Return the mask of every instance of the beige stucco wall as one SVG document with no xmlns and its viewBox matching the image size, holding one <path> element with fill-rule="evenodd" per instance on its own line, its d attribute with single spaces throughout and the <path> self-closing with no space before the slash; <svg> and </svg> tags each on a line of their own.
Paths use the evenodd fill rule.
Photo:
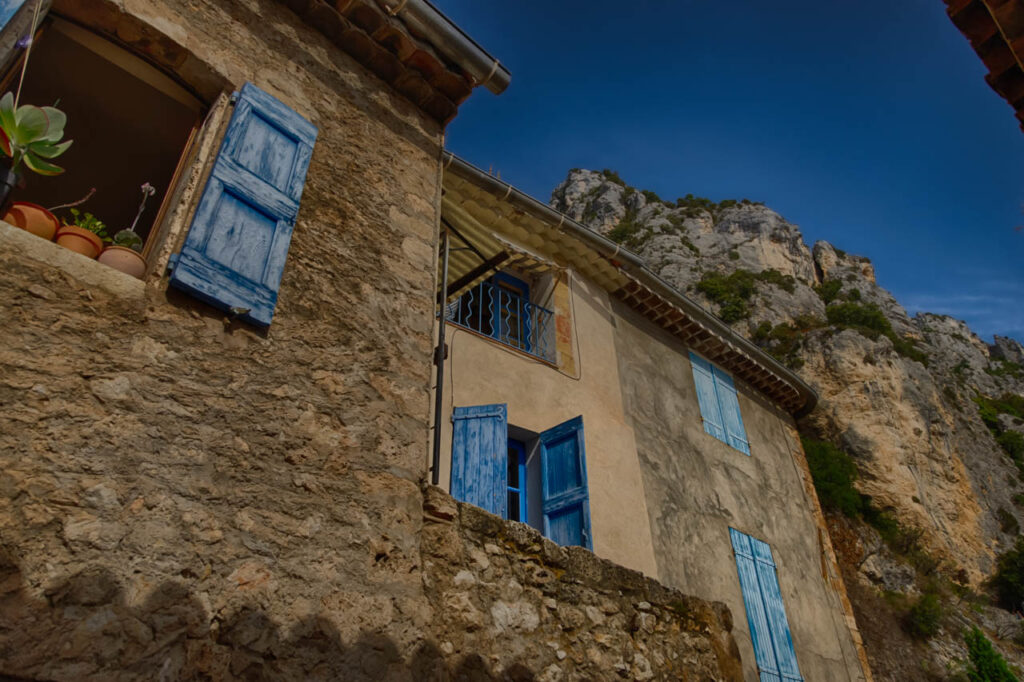
<svg viewBox="0 0 1024 682">
<path fill-rule="evenodd" d="M 617 302 L 613 305 L 616 343 L 626 421 L 634 428 L 659 576 L 663 582 L 684 592 L 725 602 L 732 611 L 746 679 L 757 680 L 756 664 L 729 534 L 729 526 L 769 543 L 772 549 L 801 672 L 806 680 L 859 680 L 864 678 L 837 590 L 828 584 L 813 504 L 797 464 L 800 451 L 792 418 L 749 386 L 737 380 L 741 413 L 750 443 L 750 457 L 704 432 L 688 352 L 679 342 Z"/>
<path fill-rule="evenodd" d="M 439 483 L 449 489 L 451 455 L 452 407 L 504 403 L 508 404 L 508 423 L 537 433 L 579 415 L 583 416 L 593 544 L 595 554 L 656 578 L 657 572 L 633 431 L 624 418 L 610 301 L 605 291 L 573 275 L 571 289 L 573 334 L 578 350 L 574 373 L 564 372 L 502 345 L 459 328 L 448 326 L 449 357 L 445 365 L 444 403 Z"/>
</svg>

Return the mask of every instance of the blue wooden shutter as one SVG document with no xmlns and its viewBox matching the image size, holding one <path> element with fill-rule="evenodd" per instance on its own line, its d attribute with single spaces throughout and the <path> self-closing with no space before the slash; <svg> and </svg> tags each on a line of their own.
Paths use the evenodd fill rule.
<svg viewBox="0 0 1024 682">
<path fill-rule="evenodd" d="M 735 557 L 750 632 L 761 682 L 791 682 L 802 681 L 797 664 L 790 631 L 778 585 L 776 571 L 769 546 L 730 527 L 730 535 Z"/>
<path fill-rule="evenodd" d="M 798 667 L 790 629 L 786 615 L 777 576 L 777 572 L 769 545 L 754 538 L 749 538 L 758 575 L 758 581 L 772 635 L 779 672 L 783 681 L 802 681 Z"/>
<path fill-rule="evenodd" d="M 740 411 L 737 394 L 732 378 L 729 374 L 712 365 L 712 370 L 726 437 L 725 441 L 735 448 L 749 455 L 750 451 Z"/>
<path fill-rule="evenodd" d="M 708 361 L 691 352 L 690 356 L 701 414 L 703 419 L 704 430 L 711 435 L 723 441 L 728 442 L 725 436 L 725 431 L 711 365 Z"/>
<path fill-rule="evenodd" d="M 507 512 L 507 470 L 508 448 L 507 406 L 503 404 L 487 405 L 454 408 L 452 418 L 453 426 L 451 485 L 451 494 L 457 499 L 475 505 L 504 518 Z"/>
<path fill-rule="evenodd" d="M 279 286 L 317 132 L 317 128 L 281 102 L 247 82 L 240 93 L 231 119 L 181 252 L 173 258 L 170 284 L 216 307 L 233 313 L 241 319 L 263 326 L 270 325 L 276 304 Z"/>
<path fill-rule="evenodd" d="M 540 434 L 543 499 L 544 535 L 560 545 L 576 545 L 592 549 L 589 510 L 589 497 L 586 472 L 582 415 L 572 419 Z"/>
</svg>

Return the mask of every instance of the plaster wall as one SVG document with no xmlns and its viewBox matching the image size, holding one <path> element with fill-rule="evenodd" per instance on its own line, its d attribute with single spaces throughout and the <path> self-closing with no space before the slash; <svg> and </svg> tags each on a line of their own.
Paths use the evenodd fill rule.
<svg viewBox="0 0 1024 682">
<path fill-rule="evenodd" d="M 832 585 L 827 558 L 816 518 L 816 503 L 806 487 L 801 462 L 803 456 L 792 418 L 751 387 L 737 381 L 741 413 L 750 443 L 750 457 L 704 432 L 688 353 L 679 343 L 620 303 L 614 303 L 615 339 L 626 421 L 634 430 L 659 578 L 669 586 L 726 603 L 735 616 L 735 634 L 742 657 L 746 680 L 757 680 L 756 664 L 728 528 L 732 527 L 771 545 L 801 673 L 808 680 L 864 680 L 858 653 L 841 603 L 842 593 Z"/>
<path fill-rule="evenodd" d="M 572 340 L 579 348 L 571 374 L 511 349 L 495 341 L 449 325 L 447 335 L 450 357 L 446 360 L 439 483 L 449 490 L 451 466 L 452 407 L 504 403 L 508 404 L 508 424 L 538 433 L 582 414 L 583 419 L 594 553 L 600 556 L 653 577 L 658 577 L 633 430 L 625 419 L 615 346 L 611 301 L 604 290 L 572 274 L 570 307 L 555 312 L 566 315 L 573 327 Z M 569 287 L 566 279 L 558 286 Z"/>
</svg>

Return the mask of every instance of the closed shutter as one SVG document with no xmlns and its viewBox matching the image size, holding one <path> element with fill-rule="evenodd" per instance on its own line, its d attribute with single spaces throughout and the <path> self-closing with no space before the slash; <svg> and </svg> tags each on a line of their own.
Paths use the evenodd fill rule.
<svg viewBox="0 0 1024 682">
<path fill-rule="evenodd" d="M 454 408 L 452 419 L 453 423 L 451 493 L 456 499 L 475 505 L 499 516 L 506 517 L 507 505 L 507 470 L 508 446 L 507 408 L 505 404 L 487 405 Z"/>
<path fill-rule="evenodd" d="M 711 365 L 708 361 L 691 352 L 690 356 L 701 414 L 705 432 L 723 441 L 728 442 L 725 435 L 725 431 Z"/>
<path fill-rule="evenodd" d="M 712 370 L 727 442 L 733 447 L 749 455 L 750 451 L 740 411 L 737 394 L 732 377 L 716 367 L 712 366 Z"/>
<path fill-rule="evenodd" d="M 750 632 L 761 682 L 803 682 L 797 664 L 790 631 L 786 617 L 770 547 L 765 543 L 730 528 L 730 535 L 735 557 Z"/>
<path fill-rule="evenodd" d="M 181 252 L 173 258 L 170 284 L 212 305 L 257 325 L 268 326 L 274 313 L 279 287 L 317 132 L 317 128 L 287 106 L 250 83 L 246 83 L 238 96 L 236 106 Z"/>
<path fill-rule="evenodd" d="M 585 461 L 585 453 L 582 417 L 577 417 L 540 434 L 543 499 L 544 535 L 560 545 L 575 545 L 592 549 L 589 510 L 589 499 Z"/>
<path fill-rule="evenodd" d="M 777 576 L 777 570 L 773 560 L 771 549 L 767 544 L 754 538 L 749 538 L 758 575 L 758 581 L 772 635 L 779 672 L 782 680 L 788 682 L 802 680 L 798 667 L 790 629 L 786 615 Z"/>
</svg>

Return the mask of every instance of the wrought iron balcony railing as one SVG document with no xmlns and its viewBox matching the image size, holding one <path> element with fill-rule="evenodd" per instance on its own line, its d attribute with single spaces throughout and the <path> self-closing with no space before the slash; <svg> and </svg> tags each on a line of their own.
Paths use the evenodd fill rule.
<svg viewBox="0 0 1024 682">
<path fill-rule="evenodd" d="M 498 285 L 485 281 L 469 289 L 458 299 L 449 303 L 447 307 L 447 320 L 454 324 L 492 338 L 504 344 L 521 350 L 551 363 L 555 363 L 554 322 L 554 313 Z"/>
</svg>

